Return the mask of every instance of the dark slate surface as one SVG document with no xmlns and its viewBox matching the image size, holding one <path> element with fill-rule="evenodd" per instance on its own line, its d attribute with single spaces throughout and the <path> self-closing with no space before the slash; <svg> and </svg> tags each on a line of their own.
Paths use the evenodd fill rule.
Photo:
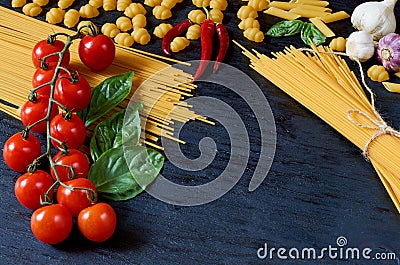
<svg viewBox="0 0 400 265">
<path fill-rule="evenodd" d="M 87 241 L 75 230 L 67 241 L 56 246 L 45 245 L 37 240 L 30 231 L 29 223 L 31 212 L 19 205 L 13 193 L 13 185 L 19 174 L 8 169 L 4 162 L 0 161 L 0 264 L 398 264 L 397 260 L 388 261 L 343 259 L 299 260 L 279 260 L 275 254 L 273 261 L 257 259 L 257 250 L 267 242 L 269 247 L 302 248 L 312 247 L 318 249 L 336 245 L 336 240 L 340 235 L 347 238 L 349 247 L 372 248 L 374 253 L 387 251 L 400 253 L 400 218 L 384 188 L 370 164 L 366 162 L 357 148 L 303 107 L 249 68 L 248 61 L 237 47 L 232 45 L 226 62 L 244 71 L 262 88 L 274 114 L 277 131 L 277 146 L 275 159 L 269 174 L 261 186 L 253 192 L 248 192 L 248 185 L 258 160 L 260 137 L 257 122 L 246 104 L 234 93 L 224 88 L 217 88 L 201 82 L 195 96 L 205 95 L 215 97 L 226 102 L 240 114 L 248 129 L 251 146 L 251 155 L 244 175 L 236 186 L 220 199 L 205 205 L 193 207 L 178 207 L 161 202 L 145 193 L 130 201 L 113 203 L 118 216 L 118 228 L 111 240 L 102 244 L 94 244 Z M 194 121 L 184 126 L 181 137 L 189 143 L 181 148 L 188 157 L 194 158 L 199 155 L 198 142 L 205 136 L 213 137 L 217 143 L 219 152 L 212 164 L 205 170 L 197 172 L 185 172 L 166 162 L 162 175 L 175 182 L 185 185 L 199 185 L 214 179 L 223 169 L 229 158 L 229 134 L 220 126 L 211 127 Z M 280 39 L 267 39 L 261 44 L 246 42 L 237 26 L 236 13 L 242 3 L 238 1 L 231 1 L 224 20 L 232 37 L 250 48 L 255 48 L 261 52 L 278 51 L 288 44 L 303 46 L 299 37 Z M 369 82 L 377 95 L 379 109 L 395 128 L 400 128 L 399 100 L 400 96 L 386 92 L 381 86 Z M 0 112 L 0 145 L 2 146 L 8 137 L 21 129 L 20 122 Z M 178 60 L 194 60 L 200 57 L 199 43 L 194 42 L 186 51 L 175 55 Z M 192 7 L 188 0 L 174 8 L 174 16 L 169 22 L 174 24 L 184 18 Z M 361 1 L 330 1 L 332 10 L 344 10 L 350 13 Z M 346 37 L 352 30 L 349 20 L 332 24 L 332 30 Z M 141 48 L 161 55 L 160 40 L 152 40 L 151 44 Z M 262 15 L 262 30 L 266 30 L 278 20 Z M 100 15 L 96 22 L 114 21 L 117 12 Z M 156 24 L 155 19 L 149 19 L 151 31 Z M 9 7 L 9 1 L 0 1 L 3 6 Z M 50 1 L 51 6 L 57 1 Z"/>
</svg>

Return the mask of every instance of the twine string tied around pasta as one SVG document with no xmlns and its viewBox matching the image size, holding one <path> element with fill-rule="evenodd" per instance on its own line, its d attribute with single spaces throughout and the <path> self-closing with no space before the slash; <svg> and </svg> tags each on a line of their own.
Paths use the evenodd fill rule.
<svg viewBox="0 0 400 265">
<path fill-rule="evenodd" d="M 372 142 L 382 135 L 391 135 L 400 138 L 400 132 L 395 130 L 391 127 L 384 121 L 382 117 L 376 109 L 375 104 L 375 96 L 371 88 L 367 84 L 365 80 L 365 76 L 361 62 L 356 58 L 354 58 L 342 52 L 324 52 L 320 51 L 316 52 L 315 50 L 307 48 L 300 48 L 299 51 L 307 51 L 313 53 L 330 54 L 344 56 L 349 58 L 357 63 L 359 67 L 361 78 L 362 83 L 365 88 L 370 94 L 370 101 L 373 112 L 376 118 L 371 117 L 370 115 L 360 110 L 351 110 L 347 111 L 347 117 L 351 122 L 360 127 L 367 129 L 376 130 L 377 132 L 371 136 L 364 146 L 363 151 L 363 155 L 366 160 L 369 161 L 369 148 Z M 363 116 L 373 123 L 373 125 L 369 125 L 363 124 L 357 121 L 353 118 L 352 114 L 355 114 Z"/>
</svg>

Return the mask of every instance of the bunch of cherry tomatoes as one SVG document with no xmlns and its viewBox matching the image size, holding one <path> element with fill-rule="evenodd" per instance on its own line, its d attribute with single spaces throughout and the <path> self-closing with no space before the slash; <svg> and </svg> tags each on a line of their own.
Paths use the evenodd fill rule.
<svg viewBox="0 0 400 265">
<path fill-rule="evenodd" d="M 68 71 L 70 56 L 69 48 L 73 40 L 80 39 L 79 48 L 79 57 L 84 64 L 94 71 L 100 71 L 105 69 L 112 63 L 115 56 L 115 46 L 111 39 L 104 35 L 82 35 L 79 29 L 76 35 L 71 36 L 61 33 L 54 34 L 36 44 L 32 52 L 32 60 L 36 70 L 32 79 L 33 89 L 29 95 L 29 100 L 21 107 L 21 120 L 25 127 L 23 131 L 15 134 L 6 141 L 3 151 L 4 160 L 11 169 L 24 174 L 19 177 L 15 184 L 15 195 L 19 202 L 27 208 L 34 210 L 31 219 L 31 228 L 34 235 L 40 240 L 46 243 L 55 244 L 60 243 L 68 237 L 73 227 L 73 218 L 77 218 L 77 225 L 82 234 L 91 241 L 102 242 L 111 237 L 116 227 L 116 215 L 112 207 L 105 203 L 97 203 L 98 194 L 95 185 L 87 177 L 90 164 L 87 156 L 78 149 L 83 145 L 86 137 L 86 128 L 84 122 L 76 113 L 87 107 L 91 99 L 91 89 L 87 81 L 76 72 Z M 42 153 L 41 143 L 33 133 L 46 133 L 46 151 Z M 50 165 L 49 171 L 38 169 L 42 160 L 48 158 Z M 58 35 L 64 35 L 67 39 L 66 43 L 57 39 Z M 52 157 L 51 152 L 55 148 L 60 151 Z"/>
</svg>

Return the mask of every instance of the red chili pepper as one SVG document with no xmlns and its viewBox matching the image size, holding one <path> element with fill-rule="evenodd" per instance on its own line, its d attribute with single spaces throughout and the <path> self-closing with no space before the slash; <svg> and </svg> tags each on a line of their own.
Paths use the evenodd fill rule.
<svg viewBox="0 0 400 265">
<path fill-rule="evenodd" d="M 170 45 L 174 38 L 180 35 L 186 31 L 191 25 L 192 24 L 190 20 L 186 19 L 179 23 L 169 30 L 163 38 L 162 41 L 162 49 L 164 53 L 170 56 L 171 55 L 170 46 Z"/>
<path fill-rule="evenodd" d="M 209 19 L 207 19 L 202 23 L 201 30 L 201 51 L 202 49 L 201 61 L 195 74 L 194 75 L 193 80 L 192 82 L 196 81 L 204 72 L 211 58 L 212 54 L 213 43 L 214 31 L 215 27 L 213 21 Z"/>
<path fill-rule="evenodd" d="M 219 42 L 219 51 L 216 60 L 214 64 L 213 73 L 217 73 L 220 63 L 222 62 L 226 55 L 230 42 L 229 34 L 226 28 L 223 24 L 217 24 L 216 27 L 216 31 L 218 36 Z"/>
</svg>

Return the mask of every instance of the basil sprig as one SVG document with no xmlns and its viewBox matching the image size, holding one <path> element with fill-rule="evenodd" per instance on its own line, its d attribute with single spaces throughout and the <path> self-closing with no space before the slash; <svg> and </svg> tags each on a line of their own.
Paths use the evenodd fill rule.
<svg viewBox="0 0 400 265">
<path fill-rule="evenodd" d="M 310 45 L 309 39 L 316 45 L 322 45 L 326 40 L 326 38 L 321 31 L 316 28 L 314 24 L 308 22 L 304 22 L 300 20 L 285 20 L 280 22 L 279 22 L 271 27 L 265 34 L 272 37 L 278 37 L 291 36 L 295 35 L 299 33 L 301 34 L 301 38 L 305 44 Z"/>
<path fill-rule="evenodd" d="M 95 184 L 97 190 L 101 196 L 113 200 L 127 200 L 136 196 L 142 192 L 145 187 L 155 180 L 163 166 L 164 160 L 164 156 L 155 150 L 140 145 L 139 141 L 142 131 L 139 113 L 143 106 L 141 102 L 129 104 L 126 109 L 116 113 L 97 124 L 90 142 L 90 151 L 93 162 L 87 177 Z M 101 83 L 93 90 L 91 102 L 88 108 L 81 112 L 80 115 L 84 120 L 86 125 L 90 125 L 115 107 L 129 95 L 132 85 L 133 72 L 129 72 L 121 75 L 114 76 L 105 80 Z"/>
</svg>

